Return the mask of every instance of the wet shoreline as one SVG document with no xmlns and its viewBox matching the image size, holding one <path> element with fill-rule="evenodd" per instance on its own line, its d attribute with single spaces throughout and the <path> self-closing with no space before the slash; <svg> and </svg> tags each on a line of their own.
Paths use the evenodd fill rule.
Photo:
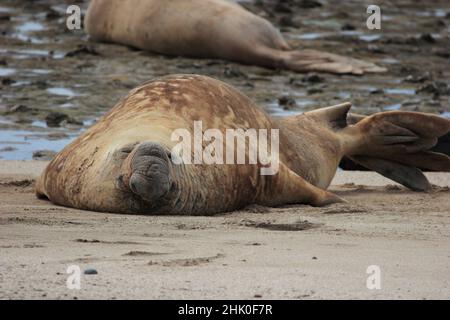
<svg viewBox="0 0 450 320">
<path fill-rule="evenodd" d="M 354 112 L 368 114 L 385 110 L 404 110 L 430 112 L 450 118 L 450 4 L 443 0 L 429 5 L 404 0 L 394 6 L 387 1 L 380 1 L 382 12 L 382 30 L 368 30 L 365 26 L 365 9 L 369 3 L 365 1 L 350 1 L 338 6 L 325 0 L 308 8 L 286 2 L 285 8 L 275 7 L 271 1 L 253 2 L 245 1 L 244 5 L 250 10 L 264 17 L 281 29 L 285 37 L 293 47 L 305 47 L 337 53 L 372 61 L 390 69 L 386 74 L 357 76 L 341 76 L 325 74 L 301 74 L 288 71 L 272 70 L 217 60 L 165 57 L 117 45 L 91 43 L 82 30 L 70 31 L 65 28 L 65 8 L 70 4 L 52 0 L 34 2 L 5 0 L 0 6 L 0 120 L 0 158 L 20 160 L 36 158 L 41 159 L 51 157 L 51 152 L 35 153 L 39 151 L 58 151 L 92 124 L 132 88 L 152 78 L 172 73 L 198 73 L 212 76 L 227 82 L 241 90 L 273 116 L 286 116 L 346 101 L 352 101 Z M 88 1 L 77 1 L 84 10 Z"/>
</svg>

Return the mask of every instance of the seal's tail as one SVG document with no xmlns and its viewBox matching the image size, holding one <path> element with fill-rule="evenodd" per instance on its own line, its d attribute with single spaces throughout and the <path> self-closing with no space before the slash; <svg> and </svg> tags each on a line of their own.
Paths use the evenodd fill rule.
<svg viewBox="0 0 450 320">
<path fill-rule="evenodd" d="M 282 57 L 282 63 L 284 68 L 300 72 L 306 72 L 315 71 L 342 74 L 350 74 L 361 75 L 365 73 L 385 72 L 386 68 L 380 67 L 370 62 L 360 60 L 334 54 L 315 50 L 306 49 L 304 50 L 299 50 L 283 51 L 280 53 Z"/>
<path fill-rule="evenodd" d="M 365 117 L 350 114 L 348 118 L 349 126 L 342 131 L 345 136 L 344 143 L 345 155 L 349 157 L 354 161 L 367 168 L 375 171 L 414 190 L 423 191 L 430 189 L 430 185 L 420 169 L 435 171 L 450 172 L 450 158 L 447 154 L 429 151 L 438 143 L 438 138 L 447 134 L 450 130 L 450 120 L 439 116 L 415 112 L 390 111 L 375 114 L 371 116 Z"/>
</svg>

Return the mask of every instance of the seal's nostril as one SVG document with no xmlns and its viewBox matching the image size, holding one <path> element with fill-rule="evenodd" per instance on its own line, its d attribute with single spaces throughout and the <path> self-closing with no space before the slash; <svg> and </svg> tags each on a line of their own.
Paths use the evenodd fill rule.
<svg viewBox="0 0 450 320">
<path fill-rule="evenodd" d="M 131 191 L 137 194 L 139 194 L 138 187 L 138 181 L 134 175 L 131 178 L 129 183 Z"/>
</svg>

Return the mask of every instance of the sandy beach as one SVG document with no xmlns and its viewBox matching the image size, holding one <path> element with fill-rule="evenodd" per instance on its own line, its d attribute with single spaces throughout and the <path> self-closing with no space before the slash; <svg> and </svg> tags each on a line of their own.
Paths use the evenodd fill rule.
<svg viewBox="0 0 450 320">
<path fill-rule="evenodd" d="M 432 193 L 417 193 L 406 190 L 374 173 L 339 171 L 331 189 L 350 202 L 321 208 L 299 205 L 280 208 L 250 207 L 241 211 L 210 217 L 156 216 L 135 216 L 89 212 L 55 206 L 46 201 L 35 198 L 33 191 L 34 180 L 45 166 L 47 162 L 29 161 L 0 161 L 0 299 L 205 299 L 387 299 L 450 299 L 450 173 L 428 173 L 429 180 L 436 185 Z M 67 288 L 67 268 L 73 264 L 81 268 L 81 288 L 73 291 Z M 368 289 L 366 283 L 368 277 L 367 268 L 373 265 L 380 267 L 381 289 Z M 96 269 L 97 275 L 82 274 L 85 269 Z"/>
<path fill-rule="evenodd" d="M 117 44 L 94 42 L 82 29 L 68 30 L 66 23 L 68 6 L 76 3 L 85 14 L 89 0 L 2 0 L 0 7 L 0 214 L 0 299 L 450 299 L 450 173 L 426 173 L 434 188 L 430 193 L 412 192 L 372 172 L 338 171 L 330 189 L 349 202 L 321 208 L 299 205 L 272 208 L 252 206 L 240 211 L 209 217 L 123 215 L 91 212 L 59 207 L 34 197 L 35 180 L 55 154 L 94 124 L 133 88 L 153 78 L 170 74 L 191 73 L 207 75 L 226 82 L 241 91 L 271 116 L 285 117 L 348 101 L 353 102 L 352 112 L 367 115 L 383 111 L 419 111 L 450 118 L 450 1 L 439 0 L 431 2 L 378 0 L 376 4 L 382 8 L 381 29 L 369 30 L 366 23 L 369 0 L 322 1 L 236 1 L 248 10 L 274 25 L 294 50 L 313 49 L 369 61 L 386 68 L 388 72 L 355 76 L 310 72 L 305 74 L 213 59 L 193 59 L 180 56 L 165 56 Z M 80 289 L 67 288 L 68 268 L 80 269 Z M 368 289 L 367 280 L 379 274 L 368 274 L 368 270 L 379 270 L 380 289 Z"/>
</svg>

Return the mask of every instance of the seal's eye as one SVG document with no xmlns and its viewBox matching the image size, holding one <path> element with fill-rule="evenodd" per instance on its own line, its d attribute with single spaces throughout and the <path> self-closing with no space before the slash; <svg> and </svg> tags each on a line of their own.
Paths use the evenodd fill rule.
<svg viewBox="0 0 450 320">
<path fill-rule="evenodd" d="M 132 152 L 135 147 L 135 146 L 139 144 L 139 142 L 134 143 L 128 144 L 116 150 L 114 153 L 115 158 L 121 159 L 123 160 Z"/>
<path fill-rule="evenodd" d="M 134 143 L 128 144 L 118 150 L 119 152 L 123 153 L 127 153 L 127 154 L 131 153 L 131 152 L 139 142 Z"/>
<path fill-rule="evenodd" d="M 121 174 L 115 181 L 115 185 L 118 189 L 123 190 L 127 190 L 127 189 L 123 180 L 123 175 Z"/>
</svg>

